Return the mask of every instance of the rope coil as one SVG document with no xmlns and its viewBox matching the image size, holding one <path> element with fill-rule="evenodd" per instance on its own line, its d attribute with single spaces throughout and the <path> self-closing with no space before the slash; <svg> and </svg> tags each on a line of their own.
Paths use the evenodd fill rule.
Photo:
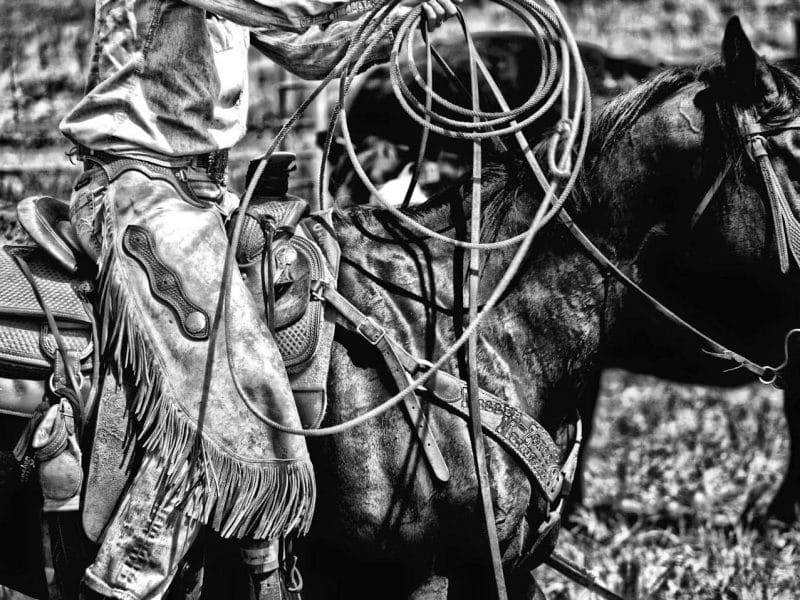
<svg viewBox="0 0 800 600">
<path fill-rule="evenodd" d="M 422 7 L 416 7 L 403 17 L 388 19 L 401 0 L 394 0 L 373 9 L 363 20 L 338 68 L 326 77 L 299 107 L 278 133 L 261 160 L 242 199 L 225 265 L 221 293 L 228 365 L 240 397 L 257 418 L 281 432 L 309 437 L 319 437 L 338 434 L 353 428 L 387 411 L 402 401 L 405 395 L 422 385 L 464 346 L 508 288 L 522 264 L 538 231 L 558 212 L 574 186 L 588 143 L 591 108 L 587 80 L 577 45 L 559 9 L 552 0 L 542 0 L 541 4 L 528 0 L 495 0 L 527 23 L 542 47 L 559 47 L 560 53 L 551 52 L 542 65 L 542 73 L 549 73 L 536 89 L 550 90 L 549 96 L 542 99 L 534 115 L 549 108 L 561 96 L 562 120 L 576 124 L 567 133 L 558 157 L 553 149 L 553 161 L 562 171 L 573 164 L 568 179 L 557 173 L 550 182 L 521 132 L 530 117 L 517 121 L 522 108 L 511 109 L 482 59 L 475 50 L 468 27 L 459 10 L 458 17 L 470 53 L 471 61 L 490 88 L 501 110 L 510 115 L 500 130 L 468 131 L 441 129 L 453 136 L 477 141 L 498 135 L 502 132 L 512 133 L 545 194 L 529 227 L 525 232 L 508 239 L 490 243 L 458 240 L 429 229 L 387 202 L 371 182 L 358 161 L 348 128 L 344 100 L 355 77 L 378 42 L 399 25 L 390 60 L 393 88 L 402 105 L 400 82 L 394 83 L 400 72 L 398 57 L 401 43 L 410 39 L 410 32 L 422 23 Z M 408 386 L 377 406 L 346 422 L 333 426 L 311 430 L 292 428 L 276 422 L 260 412 L 250 399 L 235 375 L 228 325 L 230 317 L 230 279 L 235 268 L 235 254 L 245 214 L 256 185 L 269 159 L 310 104 L 339 73 L 339 99 L 333 110 L 322 163 L 325 164 L 332 140 L 333 124 L 340 121 L 347 151 L 357 173 L 367 188 L 391 214 L 424 236 L 462 248 L 487 251 L 519 244 L 506 271 L 483 306 L 449 349 L 421 376 L 409 382 Z M 435 97 L 430 80 L 430 69 L 426 69 L 429 82 L 425 84 L 426 106 L 422 107 L 422 122 L 446 119 L 427 107 Z M 481 119 L 497 114 L 461 107 L 481 129 L 491 127 Z M 550 59 L 558 55 L 562 60 L 559 81 L 551 88 L 549 83 L 555 76 Z M 576 86 L 574 100 L 568 97 L 571 82 Z M 535 90 L 532 96 L 538 99 L 548 92 Z M 536 105 L 529 100 L 523 107 Z M 440 126 L 430 123 L 431 131 Z"/>
</svg>

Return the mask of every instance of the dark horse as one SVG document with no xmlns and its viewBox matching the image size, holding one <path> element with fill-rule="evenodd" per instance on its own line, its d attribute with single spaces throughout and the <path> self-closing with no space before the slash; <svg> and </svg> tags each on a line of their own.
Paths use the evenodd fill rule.
<svg viewBox="0 0 800 600">
<path fill-rule="evenodd" d="M 793 322 L 796 269 L 788 276 L 779 275 L 768 200 L 744 147 L 733 105 L 753 108 L 764 126 L 778 124 L 800 113 L 800 79 L 763 61 L 753 50 L 737 18 L 726 29 L 721 63 L 704 69 L 669 69 L 603 108 L 595 121 L 580 188 L 566 206 L 591 239 L 628 275 L 659 293 L 668 285 L 675 287 L 667 298 L 684 298 L 675 308 L 695 307 L 686 315 L 693 318 L 704 309 L 704 325 L 723 311 L 739 317 L 720 340 L 767 363 L 780 363 L 784 334 Z M 433 406 L 429 417 L 453 472 L 449 485 L 436 484 L 415 452 L 410 429 L 398 410 L 345 434 L 311 443 L 321 495 L 306 559 L 320 579 L 309 585 L 315 594 L 334 589 L 333 597 L 371 595 L 422 598 L 487 597 L 487 556 L 477 509 L 475 481 L 465 424 Z M 482 386 L 529 412 L 554 434 L 591 388 L 605 355 L 629 347 L 640 351 L 648 345 L 634 319 L 642 316 L 642 304 L 585 253 L 563 226 L 551 225 L 540 235 L 515 282 L 480 333 L 478 372 Z M 438 357 L 463 326 L 461 282 L 463 255 L 437 242 L 415 236 L 382 210 L 350 208 L 335 223 L 344 250 L 340 291 L 390 329 L 392 335 L 420 357 Z M 500 540 L 513 598 L 533 597 L 534 591 L 527 551 L 538 525 L 537 494 L 511 457 L 491 443 L 489 453 Z M 352 335 L 339 333 L 328 382 L 332 401 L 325 423 L 339 423 L 363 411 L 394 392 L 379 357 Z M 503 239 L 523 231 L 537 207 L 535 186 L 527 170 L 515 162 L 500 160 L 486 166 L 483 240 Z M 411 212 L 433 229 L 455 233 L 468 206 L 458 190 L 443 194 Z M 790 131 L 768 137 L 773 164 L 790 187 L 799 181 L 798 154 Z M 735 165 L 695 230 L 688 227 L 693 210 L 729 160 Z M 508 250 L 485 257 L 482 286 L 488 292 L 494 288 L 511 254 Z M 686 334 L 683 348 L 697 348 L 697 341 Z M 719 372 L 731 365 L 718 360 L 711 370 Z M 464 365 L 454 359 L 449 370 L 457 373 Z"/>
<path fill-rule="evenodd" d="M 770 269 L 777 259 L 765 199 L 742 154 L 738 125 L 730 120 L 733 102 L 755 107 L 770 123 L 794 115 L 800 106 L 800 81 L 787 72 L 766 65 L 755 55 L 737 19 L 726 30 L 722 64 L 700 71 L 670 69 L 606 107 L 597 118 L 581 184 L 566 206 L 587 233 L 634 281 L 657 282 L 662 264 L 693 266 L 697 261 L 738 275 L 751 286 L 771 284 L 776 299 L 786 283 Z M 319 497 L 314 523 L 302 552 L 307 598 L 491 598 L 484 531 L 479 516 L 475 477 L 465 422 L 433 403 L 428 407 L 429 420 L 452 473 L 448 483 L 436 483 L 419 453 L 408 421 L 395 409 L 344 434 L 309 442 L 318 479 Z M 564 227 L 553 223 L 541 232 L 522 270 L 480 332 L 477 369 L 481 386 L 539 420 L 557 440 L 603 361 L 602 356 L 630 336 L 636 301 L 585 253 Z M 389 329 L 391 335 L 420 358 L 436 358 L 464 327 L 464 255 L 449 246 L 413 234 L 383 210 L 352 208 L 334 221 L 343 252 L 339 289 L 346 297 Z M 541 495 L 511 455 L 489 440 L 488 455 L 497 524 L 511 598 L 531 598 L 540 593 L 530 572 L 542 556 L 530 550 L 544 516 Z M 330 402 L 325 425 L 342 423 L 395 393 L 394 383 L 376 350 L 351 333 L 337 332 L 328 382 Z M 503 239 L 524 231 L 531 220 L 540 196 L 532 177 L 517 161 L 504 157 L 486 162 L 482 239 Z M 464 238 L 469 203 L 456 188 L 409 212 L 433 229 Z M 686 224 L 694 208 L 728 157 L 741 161 L 694 232 Z M 495 288 L 513 249 L 485 255 L 481 288 L 486 294 Z M 779 172 L 797 176 L 795 157 L 782 135 L 771 138 L 776 147 L 775 165 Z M 702 302 L 705 288 L 692 287 L 677 279 L 672 282 L 684 297 Z M 771 311 L 759 326 L 782 333 L 785 313 Z M 742 349 L 752 340 L 733 329 L 726 341 Z M 446 370 L 464 375 L 464 360 L 454 359 Z"/>
</svg>

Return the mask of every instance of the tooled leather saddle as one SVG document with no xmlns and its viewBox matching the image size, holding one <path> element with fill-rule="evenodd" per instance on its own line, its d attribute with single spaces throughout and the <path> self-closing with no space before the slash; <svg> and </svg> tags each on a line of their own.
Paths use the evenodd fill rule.
<svg viewBox="0 0 800 600">
<path fill-rule="evenodd" d="M 92 336 L 93 314 L 91 302 L 93 268 L 83 257 L 71 226 L 66 202 L 49 196 L 24 198 L 17 206 L 18 221 L 37 245 L 5 246 L 0 255 L 0 277 L 4 284 L 0 290 L 0 413 L 24 416 L 32 414 L 50 377 L 59 375 L 59 361 L 52 336 L 47 327 L 44 312 L 33 292 L 32 285 L 38 288 L 43 301 L 55 315 L 61 332 L 76 360 L 73 367 L 81 376 L 92 371 L 94 347 Z M 272 291 L 274 308 L 272 327 L 276 341 L 297 393 L 304 427 L 314 427 L 321 421 L 324 409 L 324 380 L 303 374 L 327 369 L 329 347 L 319 358 L 316 351 L 331 345 L 333 320 L 327 328 L 322 303 L 313 299 L 310 292 L 312 280 L 336 281 L 339 253 L 328 211 L 309 215 L 308 204 L 299 198 L 286 196 L 285 189 L 276 188 L 271 171 L 287 171 L 295 155 L 279 152 L 266 172 L 246 218 L 244 240 L 237 255 L 243 277 L 257 302 L 267 306 L 261 272 L 268 267 L 260 258 L 264 250 L 263 224 L 269 222 L 276 232 L 270 252 L 276 277 Z M 36 282 L 28 281 L 17 262 L 24 258 Z"/>
<path fill-rule="evenodd" d="M 65 367 L 46 324 L 43 303 L 55 315 L 60 333 L 75 360 L 69 361 L 89 397 L 92 370 L 99 367 L 93 331 L 92 283 L 94 268 L 81 253 L 70 223 L 67 202 L 48 196 L 26 198 L 17 205 L 18 220 L 36 244 L 28 246 L 7 246 L 0 253 L 0 275 L 5 284 L 0 290 L 0 413 L 22 417 L 32 416 L 56 378 L 62 378 Z M 324 309 L 323 302 L 311 294 L 312 282 L 323 281 L 335 286 L 340 252 L 334 234 L 329 211 L 310 214 L 306 201 L 285 194 L 294 154 L 277 152 L 260 180 L 257 192 L 245 218 L 245 233 L 237 255 L 241 273 L 256 302 L 264 306 L 263 317 L 269 321 L 293 388 L 302 425 L 307 428 L 319 426 L 327 405 L 325 387 L 335 324 L 333 316 Z M 125 394 L 111 377 L 95 391 L 97 411 L 92 454 L 83 502 L 83 526 L 90 539 L 98 539 L 127 481 L 131 454 L 125 451 L 126 424 Z M 273 285 L 265 286 L 267 268 L 274 272 Z M 18 261 L 23 260 L 34 280 L 28 280 Z M 275 308 L 268 317 L 266 306 Z"/>
</svg>

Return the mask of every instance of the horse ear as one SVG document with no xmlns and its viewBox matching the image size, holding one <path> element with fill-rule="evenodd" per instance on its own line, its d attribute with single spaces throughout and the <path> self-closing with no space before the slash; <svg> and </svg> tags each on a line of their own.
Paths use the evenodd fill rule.
<svg viewBox="0 0 800 600">
<path fill-rule="evenodd" d="M 726 28 L 722 44 L 722 57 L 725 74 L 733 92 L 742 101 L 753 104 L 764 104 L 768 105 L 778 99 L 779 95 L 776 83 L 765 60 L 754 51 L 750 41 L 744 31 L 738 17 L 734 16 L 729 21 Z"/>
</svg>

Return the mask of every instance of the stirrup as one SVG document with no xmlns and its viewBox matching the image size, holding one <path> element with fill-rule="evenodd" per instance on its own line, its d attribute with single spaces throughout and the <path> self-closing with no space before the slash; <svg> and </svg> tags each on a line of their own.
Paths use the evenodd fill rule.
<svg viewBox="0 0 800 600">
<path fill-rule="evenodd" d="M 294 566 L 288 575 L 284 572 L 284 568 L 281 567 L 271 571 L 263 577 L 255 578 L 251 575 L 251 600 L 302 600 L 302 579 L 299 579 L 300 585 L 298 586 L 290 580 L 295 580 L 295 576 L 299 577 L 299 573 Z"/>
</svg>

